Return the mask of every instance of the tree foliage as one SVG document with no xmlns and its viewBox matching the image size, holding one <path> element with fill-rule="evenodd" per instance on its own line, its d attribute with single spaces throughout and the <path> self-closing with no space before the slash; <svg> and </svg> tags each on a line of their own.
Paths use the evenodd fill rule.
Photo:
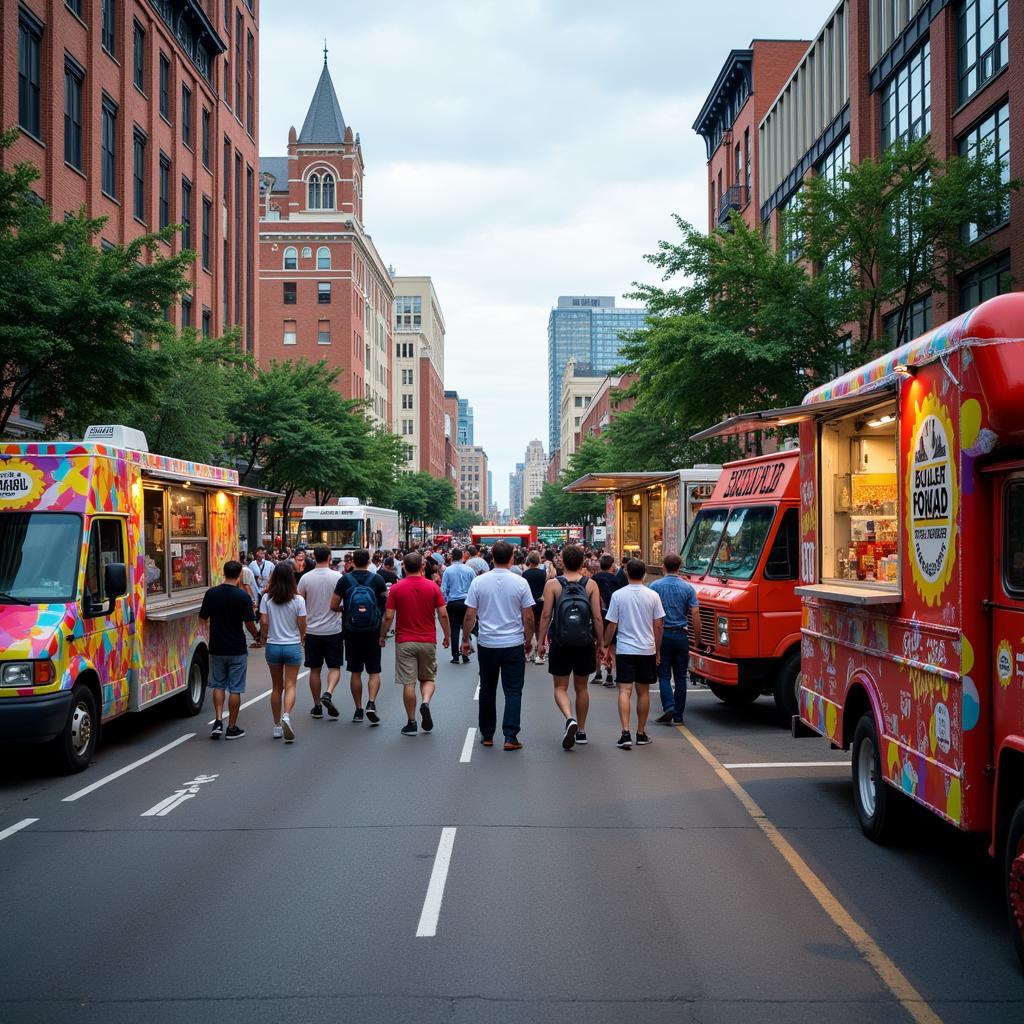
<svg viewBox="0 0 1024 1024">
<path fill-rule="evenodd" d="M 402 473 L 395 486 L 392 497 L 393 505 L 406 521 L 406 539 L 408 543 L 413 524 L 418 523 L 422 525 L 444 523 L 455 511 L 455 489 L 449 480 L 436 478 L 425 472 Z"/>
</svg>

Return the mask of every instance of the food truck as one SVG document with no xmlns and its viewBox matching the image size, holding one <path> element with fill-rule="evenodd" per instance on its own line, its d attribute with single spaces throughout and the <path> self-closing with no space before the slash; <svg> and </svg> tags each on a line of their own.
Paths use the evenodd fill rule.
<svg viewBox="0 0 1024 1024">
<path fill-rule="evenodd" d="M 470 530 L 471 543 L 478 546 L 485 546 L 489 547 L 500 541 L 505 541 L 512 544 L 526 547 L 537 542 L 538 533 L 536 526 L 525 524 L 499 525 L 488 524 L 474 525 Z"/>
<path fill-rule="evenodd" d="M 389 552 L 399 546 L 399 515 L 397 511 L 363 504 L 356 497 L 339 497 L 335 505 L 304 507 L 297 534 L 297 543 L 309 547 L 324 543 L 331 547 L 334 561 L 341 560 L 347 552 L 365 547 L 372 554 L 378 550 Z"/>
<path fill-rule="evenodd" d="M 761 414 L 761 423 L 800 423 L 802 670 L 797 734 L 813 732 L 852 752 L 853 798 L 861 829 L 878 842 L 890 838 L 904 808 L 900 793 L 961 830 L 987 834 L 991 855 L 1001 859 L 1016 949 L 1024 961 L 1024 293 L 998 296 L 896 350 L 809 393 L 800 407 Z"/>
<path fill-rule="evenodd" d="M 90 426 L 82 442 L 0 443 L 0 742 L 49 741 L 57 762 L 69 771 L 87 768 L 103 722 L 172 698 L 185 715 L 197 715 L 204 703 L 208 666 L 207 630 L 197 615 L 205 589 L 220 578 L 223 564 L 238 553 L 238 495 L 273 496 L 269 493 L 239 486 L 237 471 L 149 453 L 144 433 L 120 425 Z"/>
<path fill-rule="evenodd" d="M 754 701 L 763 693 L 771 694 L 787 722 L 797 710 L 797 684 L 800 668 L 800 599 L 794 592 L 799 576 L 799 454 L 795 449 L 726 464 L 709 498 L 703 503 L 683 546 L 681 574 L 697 589 L 699 604 L 699 634 L 689 625 L 691 645 L 690 676 L 696 682 L 703 682 L 724 703 L 739 705 Z M 718 427 L 697 436 L 713 435 Z"/>
<path fill-rule="evenodd" d="M 647 562 L 649 573 L 660 574 L 662 559 L 667 552 L 679 552 L 701 506 L 709 498 L 722 471 L 722 465 L 704 464 L 669 472 L 592 473 L 582 476 L 563 488 L 568 493 L 606 494 L 605 547 L 622 560 L 639 556 Z"/>
</svg>

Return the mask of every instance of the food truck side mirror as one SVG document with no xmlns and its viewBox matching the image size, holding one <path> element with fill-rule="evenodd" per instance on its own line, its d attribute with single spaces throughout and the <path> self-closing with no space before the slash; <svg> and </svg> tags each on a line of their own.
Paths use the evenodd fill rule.
<svg viewBox="0 0 1024 1024">
<path fill-rule="evenodd" d="M 107 600 L 111 601 L 126 594 L 128 589 L 126 565 L 122 563 L 110 562 L 104 568 L 104 592 Z"/>
</svg>

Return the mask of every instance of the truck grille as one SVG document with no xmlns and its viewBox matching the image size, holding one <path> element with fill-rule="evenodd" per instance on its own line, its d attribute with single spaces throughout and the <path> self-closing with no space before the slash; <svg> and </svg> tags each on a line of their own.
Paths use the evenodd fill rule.
<svg viewBox="0 0 1024 1024">
<path fill-rule="evenodd" d="M 692 621 L 687 622 L 687 633 L 691 648 L 706 650 L 713 650 L 715 642 L 715 625 L 718 614 L 713 609 L 701 607 L 700 620 L 700 635 L 699 642 L 695 643 Z"/>
</svg>

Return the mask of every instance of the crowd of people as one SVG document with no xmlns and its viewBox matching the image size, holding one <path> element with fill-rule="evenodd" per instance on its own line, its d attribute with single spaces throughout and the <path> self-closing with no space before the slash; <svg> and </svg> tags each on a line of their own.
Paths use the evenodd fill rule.
<svg viewBox="0 0 1024 1024">
<path fill-rule="evenodd" d="M 521 704 L 527 664 L 546 665 L 562 721 L 561 745 L 566 751 L 587 743 L 590 683 L 618 688 L 619 748 L 649 745 L 650 686 L 658 684 L 662 708 L 658 724 L 681 724 L 685 713 L 690 627 L 699 632 L 697 591 L 680 574 L 680 558 L 672 553 L 663 558 L 663 575 L 646 585 L 647 564 L 638 558 L 618 564 L 612 555 L 578 545 L 515 547 L 503 541 L 490 548 L 423 546 L 385 551 L 354 550 L 336 564 L 327 545 L 290 549 L 258 547 L 249 563 L 235 559 L 224 564 L 224 582 L 206 591 L 199 617 L 209 624 L 210 679 L 215 715 L 211 738 L 236 739 L 246 735 L 238 720 L 248 661 L 246 629 L 253 647 L 263 649 L 271 678 L 272 736 L 291 744 L 297 736 L 293 722 L 300 666 L 308 669 L 312 719 L 337 721 L 342 713 L 336 702 L 343 668 L 348 672 L 354 722 L 378 726 L 383 649 L 394 639 L 394 683 L 401 686 L 406 719 L 400 734 L 411 737 L 435 728 L 430 702 L 436 691 L 438 629 L 452 665 L 466 665 L 476 654 L 479 676 L 479 742 L 492 748 L 498 731 L 497 698 L 499 683 L 504 700 L 500 734 L 505 751 L 521 750 Z"/>
</svg>

